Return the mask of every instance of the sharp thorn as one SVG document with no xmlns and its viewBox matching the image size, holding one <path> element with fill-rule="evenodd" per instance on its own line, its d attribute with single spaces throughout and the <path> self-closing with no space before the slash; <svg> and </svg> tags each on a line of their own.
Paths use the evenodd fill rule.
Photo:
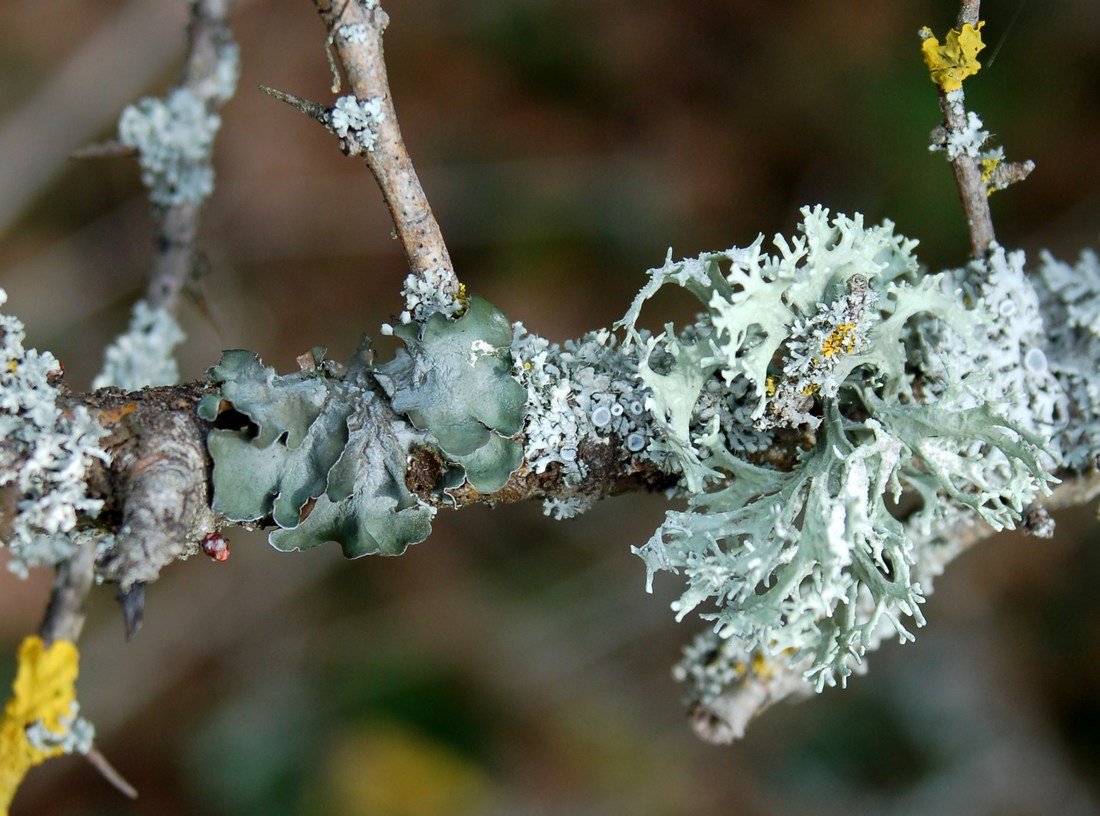
<svg viewBox="0 0 1100 816">
<path fill-rule="evenodd" d="M 287 104 L 319 122 L 327 127 L 330 122 L 330 109 L 319 103 L 313 102 L 283 91 L 260 84 L 259 87 L 261 91 Z"/>
<path fill-rule="evenodd" d="M 134 583 L 128 590 L 124 590 L 120 587 L 117 593 L 117 597 L 122 609 L 126 640 L 130 641 L 142 626 L 144 614 L 144 583 Z"/>
</svg>

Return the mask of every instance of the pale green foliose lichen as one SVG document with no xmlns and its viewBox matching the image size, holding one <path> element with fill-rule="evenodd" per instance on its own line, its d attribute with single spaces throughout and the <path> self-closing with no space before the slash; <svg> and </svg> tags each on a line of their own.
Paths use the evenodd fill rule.
<svg viewBox="0 0 1100 816">
<path fill-rule="evenodd" d="M 253 351 L 226 351 L 221 363 L 210 371 L 211 378 L 220 385 L 220 393 L 206 396 L 199 406 L 200 416 L 214 422 L 230 408 L 249 420 L 235 428 L 214 428 L 207 441 L 214 463 L 212 509 L 233 521 L 256 521 L 270 516 L 279 528 L 270 535 L 271 544 L 282 551 L 307 549 L 330 540 L 339 542 L 347 558 L 377 553 L 398 554 L 428 536 L 434 510 L 417 499 L 405 486 L 405 463 L 413 438 L 376 388 L 365 350 L 344 365 L 323 360 L 323 349 L 314 349 L 311 355 L 303 355 L 301 372 L 283 376 L 262 365 Z"/>
<path fill-rule="evenodd" d="M 966 299 L 945 277 L 920 274 L 911 241 L 895 234 L 891 223 L 865 228 L 861 217 L 833 216 L 821 207 L 803 210 L 801 234 L 789 240 L 777 235 L 774 254 L 765 252 L 759 239 L 748 248 L 708 254 L 656 268 L 621 324 L 639 346 L 639 378 L 653 392 L 645 407 L 654 413 L 660 439 L 650 445 L 680 477 L 689 501 L 686 511 L 671 511 L 650 541 L 636 551 L 646 562 L 650 582 L 658 571 L 684 574 L 688 587 L 674 607 L 680 619 L 694 610 L 712 623 L 718 636 L 799 669 L 818 688 L 846 678 L 886 630 L 911 639 L 905 620 L 921 626 L 925 590 L 912 569 L 920 560 L 912 530 L 932 530 L 945 514 L 965 509 L 997 528 L 1012 526 L 1030 500 L 1047 486 L 1043 456 L 1048 429 L 1011 414 L 1017 391 L 988 387 L 989 375 L 980 361 L 996 319 L 981 297 Z M 635 328 L 644 302 L 670 282 L 691 291 L 707 309 L 686 331 L 646 337 Z M 758 440 L 728 422 L 739 419 L 761 433 L 782 434 L 796 453 L 781 461 L 761 457 Z M 939 347 L 935 371 L 920 374 L 924 344 L 933 338 L 951 338 Z M 1018 337 L 1000 338 L 1006 355 L 1028 356 Z M 918 506 L 904 525 L 898 508 L 903 496 L 914 496 Z"/>
<path fill-rule="evenodd" d="M 386 118 L 382 97 L 376 97 L 360 100 L 350 94 L 337 98 L 329 118 L 329 127 L 340 139 L 346 151 L 350 154 L 373 151 L 378 135 L 378 127 Z"/>
<path fill-rule="evenodd" d="M 217 424 L 208 436 L 208 448 L 214 461 L 212 508 L 232 521 L 249 522 L 270 519 L 279 527 L 269 537 L 274 547 L 285 550 L 304 549 L 334 539 L 349 558 L 372 553 L 397 554 L 428 536 L 434 508 L 411 493 L 406 485 L 406 463 L 414 447 L 437 448 L 451 468 L 452 480 L 440 487 L 455 487 L 465 478 L 477 491 L 498 491 L 522 462 L 522 446 L 513 438 L 521 429 L 525 391 L 512 377 L 512 328 L 503 314 L 481 298 L 472 298 L 465 313 L 457 320 L 435 311 L 421 324 L 402 324 L 396 331 L 406 344 L 389 363 L 375 367 L 366 346 L 345 365 L 324 360 L 320 347 L 299 359 L 302 371 L 284 376 L 262 365 L 253 351 L 230 350 L 208 374 L 220 389 L 200 402 L 199 416 Z"/>
<path fill-rule="evenodd" d="M 426 270 L 414 270 L 407 275 L 402 288 L 402 292 L 407 306 L 398 317 L 399 324 L 424 323 L 431 314 L 440 313 L 448 317 L 457 317 L 465 311 L 466 301 L 463 288 L 459 283 L 452 268 L 441 266 Z M 392 335 L 394 331 L 391 325 L 383 323 L 382 330 L 383 335 Z"/>
<path fill-rule="evenodd" d="M 623 460 L 651 458 L 647 450 L 653 440 L 651 415 L 644 406 L 650 392 L 638 381 L 636 357 L 630 350 L 624 351 L 616 336 L 605 328 L 558 345 L 528 332 L 517 322 L 512 346 L 515 379 L 526 389 L 524 455 L 526 466 L 536 473 L 544 473 L 552 466 L 558 469 L 567 488 L 580 484 L 589 473 L 586 455 L 596 451 L 606 459 L 606 446 L 615 445 L 614 455 Z M 580 497 L 547 500 L 546 513 L 567 519 L 586 510 L 595 499 Z"/>
<path fill-rule="evenodd" d="M 199 204 L 213 192 L 214 172 L 211 162 L 213 143 L 222 122 L 214 108 L 230 99 L 235 91 L 240 71 L 238 46 L 229 39 L 218 42 L 212 72 L 200 81 L 195 81 L 192 87 L 179 86 L 171 90 L 165 98 L 146 97 L 124 109 L 118 121 L 118 138 L 121 143 L 137 150 L 143 184 L 148 188 L 150 200 L 161 207 Z"/>
<path fill-rule="evenodd" d="M 431 432 L 445 456 L 462 467 L 465 478 L 478 492 L 491 493 L 501 489 L 523 460 L 523 447 L 514 437 L 522 430 L 526 392 L 512 377 L 512 327 L 505 315 L 485 300 L 474 296 L 462 316 L 454 320 L 439 312 L 432 313 L 423 324 L 412 323 L 400 325 L 393 332 L 405 342 L 392 361 L 378 367 L 374 375 L 390 397 L 394 411 L 406 415 L 417 429 Z"/>
<path fill-rule="evenodd" d="M 199 96 L 187 88 L 175 88 L 165 99 L 147 97 L 126 108 L 120 116 L 118 130 L 120 143 L 137 149 L 143 181 L 153 202 L 164 207 L 200 203 L 213 192 L 214 173 L 210 160 L 214 139 L 221 124 L 220 116 L 210 110 Z"/>
</svg>

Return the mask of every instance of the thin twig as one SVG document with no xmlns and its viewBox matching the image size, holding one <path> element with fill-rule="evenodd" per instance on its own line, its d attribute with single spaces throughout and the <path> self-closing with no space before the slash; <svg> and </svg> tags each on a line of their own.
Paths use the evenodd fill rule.
<svg viewBox="0 0 1100 816">
<path fill-rule="evenodd" d="M 389 87 L 383 52 L 383 33 L 389 21 L 388 16 L 375 0 L 356 2 L 349 0 L 313 0 L 327 28 L 337 60 L 344 73 L 351 91 L 358 100 L 380 99 L 383 116 L 377 127 L 377 139 L 372 149 L 361 153 L 384 196 L 409 263 L 411 272 L 424 280 L 442 280 L 442 290 L 456 299 L 459 294 L 459 285 L 443 236 L 414 169 L 401 134 Z"/>
<path fill-rule="evenodd" d="M 183 203 L 166 206 L 153 206 L 156 225 L 155 248 L 146 288 L 145 299 L 151 307 L 176 312 L 181 292 L 196 281 L 201 264 L 197 241 L 201 205 L 196 203 Z M 223 82 L 219 76 L 226 63 L 226 50 L 236 48 L 227 21 L 234 0 L 199 0 L 192 4 L 187 53 L 179 87 L 188 89 L 205 104 L 208 111 L 215 111 L 225 100 L 222 95 Z"/>
<path fill-rule="evenodd" d="M 99 750 L 93 747 L 85 755 L 90 764 L 114 787 L 124 795 L 131 799 L 138 799 L 138 790 L 124 778 L 111 764 Z"/>
<path fill-rule="evenodd" d="M 995 236 L 988 198 L 988 189 L 977 158 L 963 150 L 952 161 L 955 177 L 969 232 L 972 256 L 976 259 L 984 258 L 990 246 L 995 240 Z M 946 92 L 940 86 L 939 97 L 945 135 L 965 132 L 968 126 L 964 94 L 962 87 Z M 979 21 L 980 0 L 962 0 L 956 28 L 961 31 L 966 24 L 976 28 Z M 922 32 L 923 37 L 929 36 L 927 29 Z"/>
<path fill-rule="evenodd" d="M 77 541 L 73 555 L 59 565 L 44 618 L 38 633 L 47 645 L 63 640 L 75 643 L 79 637 L 85 621 L 85 603 L 93 584 L 96 552 L 96 544 L 93 538 L 82 538 Z"/>
<path fill-rule="evenodd" d="M 960 11 L 957 20 L 957 27 L 961 30 L 962 26 L 968 24 L 972 26 L 976 26 L 980 19 L 980 0 L 961 0 Z"/>
<path fill-rule="evenodd" d="M 59 565 L 44 619 L 38 633 L 47 646 L 58 641 L 77 643 L 86 620 L 86 602 L 94 581 L 96 550 L 96 540 L 90 536 L 78 539 L 71 557 Z M 99 750 L 93 747 L 84 755 L 108 782 L 130 798 L 136 798 L 137 792 L 107 760 Z"/>
</svg>

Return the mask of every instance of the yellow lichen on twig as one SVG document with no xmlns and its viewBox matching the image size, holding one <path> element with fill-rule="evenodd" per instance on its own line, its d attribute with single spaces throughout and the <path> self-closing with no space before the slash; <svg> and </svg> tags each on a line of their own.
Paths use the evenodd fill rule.
<svg viewBox="0 0 1100 816">
<path fill-rule="evenodd" d="M 964 79 L 977 73 L 981 67 L 976 56 L 985 46 L 981 38 L 980 30 L 984 25 L 984 21 L 980 21 L 976 28 L 966 23 L 961 30 L 952 29 L 946 34 L 944 43 L 940 43 L 926 26 L 921 32 L 922 41 L 921 50 L 933 80 L 945 93 L 960 89 Z"/>
<path fill-rule="evenodd" d="M 0 816 L 7 816 L 9 806 L 22 779 L 31 768 L 65 752 L 61 745 L 39 748 L 28 738 L 27 729 L 39 721 L 51 734 L 64 735 L 74 714 L 75 683 L 79 670 L 79 653 L 75 644 L 67 641 L 56 641 L 47 648 L 41 637 L 31 636 L 23 640 L 18 653 L 18 670 L 13 686 L 13 695 L 6 705 L 0 729 Z"/>
<path fill-rule="evenodd" d="M 982 183 L 986 186 L 987 196 L 991 196 L 998 188 L 992 184 L 994 173 L 1003 161 L 998 155 L 980 159 L 981 175 Z"/>
</svg>

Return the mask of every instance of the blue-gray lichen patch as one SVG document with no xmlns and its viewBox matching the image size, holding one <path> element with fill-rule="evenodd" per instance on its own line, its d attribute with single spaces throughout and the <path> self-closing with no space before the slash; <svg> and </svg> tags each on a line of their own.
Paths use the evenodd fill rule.
<svg viewBox="0 0 1100 816">
<path fill-rule="evenodd" d="M 467 482 L 482 494 L 499 490 L 522 462 L 523 446 L 513 438 L 522 430 L 527 391 L 513 378 L 511 347 L 513 330 L 506 316 L 486 300 L 474 296 L 462 316 L 454 320 L 441 313 L 431 314 L 423 324 L 411 323 L 395 327 L 394 333 L 404 341 L 405 349 L 399 349 L 394 359 L 376 369 L 375 376 L 391 399 L 392 409 L 407 416 L 416 428 L 431 432 L 444 455 L 464 469 Z"/>
<path fill-rule="evenodd" d="M 305 356 L 301 372 L 282 376 L 262 364 L 255 353 L 241 350 L 226 351 L 221 363 L 208 373 L 220 386 L 220 393 L 207 396 L 199 405 L 200 416 L 214 422 L 230 408 L 248 420 L 242 427 L 212 429 L 207 443 L 213 460 L 214 510 L 234 521 L 257 521 L 270 516 L 279 529 L 271 534 L 271 544 L 281 550 L 303 550 L 330 540 L 338 541 L 349 558 L 375 553 L 398 554 L 428 536 L 434 510 L 409 492 L 405 485 L 405 460 L 416 437 L 376 390 L 367 353 L 360 353 L 345 365 L 323 361 L 323 350 L 315 349 L 311 357 Z"/>
</svg>

